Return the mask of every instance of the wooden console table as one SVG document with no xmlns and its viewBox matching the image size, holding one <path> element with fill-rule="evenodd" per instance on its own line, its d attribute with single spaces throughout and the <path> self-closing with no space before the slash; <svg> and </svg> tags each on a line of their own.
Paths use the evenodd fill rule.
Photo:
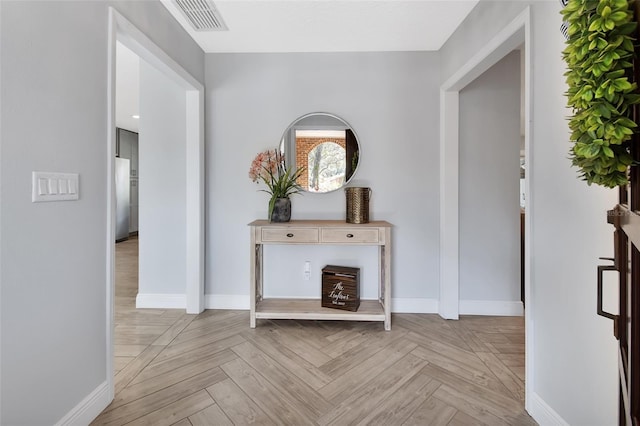
<svg viewBox="0 0 640 426">
<path fill-rule="evenodd" d="M 251 228 L 250 309 L 250 327 L 255 328 L 257 319 L 347 320 L 356 321 L 382 321 L 387 332 L 391 328 L 391 224 L 384 221 L 375 221 L 364 224 L 352 224 L 336 220 L 301 220 L 284 223 L 271 223 L 266 220 L 257 220 L 249 224 Z M 321 299 L 289 299 L 263 298 L 263 248 L 264 244 L 331 245 L 378 245 L 378 300 L 362 300 L 358 312 L 353 312 L 321 307 Z"/>
</svg>

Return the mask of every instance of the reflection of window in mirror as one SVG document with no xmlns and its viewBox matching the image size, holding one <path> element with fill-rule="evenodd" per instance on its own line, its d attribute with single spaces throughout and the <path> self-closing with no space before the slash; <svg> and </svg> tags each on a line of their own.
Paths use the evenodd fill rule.
<svg viewBox="0 0 640 426">
<path fill-rule="evenodd" d="M 328 130 L 295 130 L 296 150 L 296 168 L 305 167 L 307 172 L 298 179 L 299 186 L 310 192 L 328 192 L 341 188 L 353 173 L 357 165 L 358 157 L 357 146 L 353 147 L 355 139 L 351 130 Z"/>
<path fill-rule="evenodd" d="M 320 192 L 326 192 L 338 189 L 344 184 L 345 178 L 345 171 L 346 161 L 345 148 L 334 142 L 324 142 L 312 149 L 308 156 L 308 185 L 309 191 Z"/>
<path fill-rule="evenodd" d="M 299 178 L 298 183 L 309 192 L 328 192 L 339 188 L 345 183 L 346 161 L 346 143 L 345 130 L 296 130 L 295 134 L 296 142 L 296 167 L 306 167 L 307 172 Z"/>
</svg>

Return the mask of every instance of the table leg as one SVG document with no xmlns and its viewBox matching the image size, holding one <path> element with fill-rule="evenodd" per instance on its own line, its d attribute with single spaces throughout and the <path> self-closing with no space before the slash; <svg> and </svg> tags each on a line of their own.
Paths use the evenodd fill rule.
<svg viewBox="0 0 640 426">
<path fill-rule="evenodd" d="M 262 302 L 263 296 L 263 250 L 264 246 L 261 244 L 256 245 L 256 267 L 257 271 L 256 276 L 256 303 Z"/>
<path fill-rule="evenodd" d="M 385 245 L 381 247 L 381 253 L 380 258 L 382 270 L 381 269 L 382 283 L 382 288 L 384 300 L 385 324 L 385 331 L 391 331 L 391 305 L 392 301 L 391 296 L 391 233 L 389 227 L 385 231 Z"/>
<path fill-rule="evenodd" d="M 258 262 L 258 246 L 255 242 L 255 230 L 252 226 L 251 230 L 250 259 L 250 287 L 249 291 L 250 295 L 250 328 L 256 328 L 256 308 L 257 274 Z"/>
</svg>

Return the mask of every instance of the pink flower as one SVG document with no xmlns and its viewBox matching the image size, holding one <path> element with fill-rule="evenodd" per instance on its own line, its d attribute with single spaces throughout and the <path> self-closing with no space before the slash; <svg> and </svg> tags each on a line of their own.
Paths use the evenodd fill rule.
<svg viewBox="0 0 640 426">
<path fill-rule="evenodd" d="M 257 154 L 251 164 L 249 172 L 249 177 L 253 182 L 257 182 L 259 179 L 266 180 L 270 178 L 269 173 L 272 175 L 276 175 L 281 167 L 281 161 L 279 161 L 280 155 L 269 150 Z"/>
<path fill-rule="evenodd" d="M 268 188 L 267 192 L 276 198 L 287 197 L 292 194 L 300 192 L 300 188 L 296 181 L 304 169 L 293 170 L 289 170 L 286 166 L 283 154 L 277 150 L 267 150 L 258 153 L 252 162 L 248 174 L 250 179 L 254 182 L 263 181 Z"/>
</svg>

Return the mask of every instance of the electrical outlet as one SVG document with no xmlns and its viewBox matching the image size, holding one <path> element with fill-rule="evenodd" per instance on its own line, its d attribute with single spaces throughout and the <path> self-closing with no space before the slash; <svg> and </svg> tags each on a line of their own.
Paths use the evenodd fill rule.
<svg viewBox="0 0 640 426">
<path fill-rule="evenodd" d="M 305 261 L 304 268 L 304 276 L 305 280 L 310 280 L 310 261 Z"/>
</svg>

